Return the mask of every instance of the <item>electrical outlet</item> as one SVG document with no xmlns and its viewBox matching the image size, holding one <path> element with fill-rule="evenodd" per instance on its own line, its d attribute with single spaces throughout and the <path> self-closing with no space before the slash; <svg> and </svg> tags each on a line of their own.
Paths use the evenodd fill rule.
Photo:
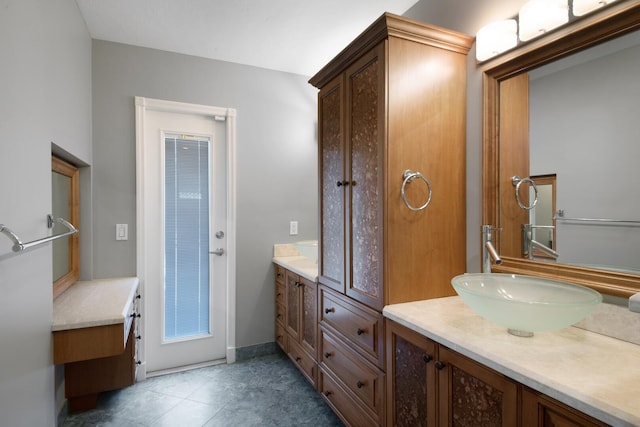
<svg viewBox="0 0 640 427">
<path fill-rule="evenodd" d="M 116 224 L 116 240 L 128 240 L 128 224 Z"/>
<path fill-rule="evenodd" d="M 290 225 L 289 234 L 292 235 L 297 235 L 298 233 L 298 221 L 290 221 L 289 227 Z"/>
</svg>

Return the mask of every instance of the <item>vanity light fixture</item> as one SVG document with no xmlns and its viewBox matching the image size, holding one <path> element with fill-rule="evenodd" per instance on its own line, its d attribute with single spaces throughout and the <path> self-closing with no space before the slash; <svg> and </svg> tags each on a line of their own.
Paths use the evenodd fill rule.
<svg viewBox="0 0 640 427">
<path fill-rule="evenodd" d="M 590 12 L 613 2 L 617 0 L 573 0 L 572 12 L 574 16 L 581 16 L 586 14 Z"/>
<path fill-rule="evenodd" d="M 519 39 L 522 41 L 528 41 L 564 24 L 568 22 L 569 18 L 568 7 L 568 0 L 530 0 L 523 5 L 519 12 Z"/>
<path fill-rule="evenodd" d="M 508 50 L 516 46 L 518 42 L 517 27 L 517 21 L 514 19 L 510 19 L 493 22 L 481 28 L 476 35 L 476 60 L 483 61 Z"/>
</svg>

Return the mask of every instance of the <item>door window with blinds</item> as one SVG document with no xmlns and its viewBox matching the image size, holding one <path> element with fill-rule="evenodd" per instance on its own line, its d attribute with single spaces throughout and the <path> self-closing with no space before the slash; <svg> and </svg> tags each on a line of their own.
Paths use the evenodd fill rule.
<svg viewBox="0 0 640 427">
<path fill-rule="evenodd" d="M 165 134 L 164 143 L 164 224 L 165 231 L 164 242 L 165 271 L 164 302 L 164 341 L 182 340 L 210 335 L 210 270 L 209 261 L 210 211 L 210 138 L 185 135 L 175 135 Z"/>
</svg>

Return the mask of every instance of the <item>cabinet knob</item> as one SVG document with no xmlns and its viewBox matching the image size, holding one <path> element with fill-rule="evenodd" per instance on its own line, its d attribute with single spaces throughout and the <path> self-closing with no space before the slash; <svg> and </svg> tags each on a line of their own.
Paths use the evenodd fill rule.
<svg viewBox="0 0 640 427">
<path fill-rule="evenodd" d="M 137 299 L 141 299 L 141 295 L 139 294 L 137 294 L 135 298 Z"/>
<path fill-rule="evenodd" d="M 434 358 L 431 355 L 427 354 L 423 354 L 422 358 L 425 363 L 431 362 L 430 361 Z"/>
<path fill-rule="evenodd" d="M 335 308 L 325 308 L 325 314 L 327 314 L 335 312 Z"/>
<path fill-rule="evenodd" d="M 445 368 L 446 364 L 444 362 L 440 361 L 436 361 L 435 364 L 436 369 L 441 370 L 444 368 Z"/>
<path fill-rule="evenodd" d="M 142 336 L 141 338 L 141 335 L 139 335 L 135 337 L 137 341 L 138 340 L 141 340 Z"/>
<path fill-rule="evenodd" d="M 357 335 L 361 335 L 367 332 L 365 331 L 367 330 L 361 329 L 363 328 L 358 328 L 357 331 Z"/>
<path fill-rule="evenodd" d="M 329 397 L 332 393 L 333 392 L 326 390 L 328 391 L 325 391 L 323 392 L 324 396 Z"/>
<path fill-rule="evenodd" d="M 325 358 L 328 358 L 332 356 L 332 353 L 330 352 L 325 352 L 324 354 Z"/>
<path fill-rule="evenodd" d="M 299 362 L 301 359 L 301 357 L 297 357 L 295 358 L 296 362 Z"/>
<path fill-rule="evenodd" d="M 136 365 L 141 365 L 142 363 L 139 359 L 137 362 L 136 360 Z"/>
<path fill-rule="evenodd" d="M 359 381 L 358 380 L 357 384 L 356 384 L 359 389 L 365 386 L 366 384 L 365 382 Z"/>
<path fill-rule="evenodd" d="M 130 317 L 135 318 L 140 318 L 141 316 L 140 314 L 136 313 L 132 313 L 130 316 Z"/>
</svg>

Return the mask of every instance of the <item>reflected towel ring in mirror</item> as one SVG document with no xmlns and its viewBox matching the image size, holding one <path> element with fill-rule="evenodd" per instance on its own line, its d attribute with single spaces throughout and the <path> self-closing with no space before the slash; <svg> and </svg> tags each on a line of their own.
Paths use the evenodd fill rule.
<svg viewBox="0 0 640 427">
<path fill-rule="evenodd" d="M 402 200 L 407 207 L 413 211 L 419 211 L 425 209 L 429 204 L 431 200 L 432 196 L 432 187 L 430 181 L 419 172 L 415 172 L 408 169 L 404 171 L 403 176 L 404 179 L 402 184 L 401 191 Z M 426 184 L 428 188 L 428 197 L 425 203 L 419 207 L 415 207 L 411 205 L 408 201 L 406 197 L 405 190 L 407 184 L 411 182 L 417 178 L 423 180 Z"/>
<path fill-rule="evenodd" d="M 517 175 L 512 177 L 512 182 L 515 187 L 515 194 L 516 200 L 521 209 L 528 210 L 533 209 L 536 205 L 538 201 L 538 191 L 537 187 L 532 179 L 528 177 L 526 178 L 521 178 Z M 525 205 L 521 200 L 519 194 L 520 187 L 523 182 L 528 182 L 534 190 L 534 199 L 530 206 Z"/>
</svg>

